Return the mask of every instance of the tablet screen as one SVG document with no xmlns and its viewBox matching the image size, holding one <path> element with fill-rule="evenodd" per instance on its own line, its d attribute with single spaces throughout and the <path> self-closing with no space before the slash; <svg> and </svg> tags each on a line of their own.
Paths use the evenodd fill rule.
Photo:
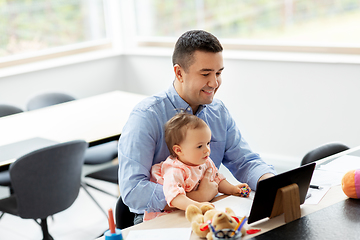
<svg viewBox="0 0 360 240">
<path fill-rule="evenodd" d="M 300 204 L 304 203 L 314 169 L 316 164 L 314 163 L 310 163 L 291 170 L 260 181 L 257 186 L 257 189 L 255 193 L 254 199 L 248 221 L 249 224 L 267 217 L 270 217 L 275 199 L 276 195 L 278 189 L 289 185 L 295 183 L 298 185 L 299 189 L 300 200 Z"/>
</svg>

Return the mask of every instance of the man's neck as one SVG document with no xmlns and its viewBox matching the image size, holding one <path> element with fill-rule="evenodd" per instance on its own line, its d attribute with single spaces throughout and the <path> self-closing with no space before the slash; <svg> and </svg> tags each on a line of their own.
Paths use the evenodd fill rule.
<svg viewBox="0 0 360 240">
<path fill-rule="evenodd" d="M 175 90 L 182 99 L 189 104 L 189 105 L 192 109 L 194 115 L 196 113 L 200 105 L 194 106 L 193 106 L 188 103 L 189 102 L 185 100 L 181 93 L 182 92 L 181 89 L 180 83 L 178 83 L 178 82 L 175 78 L 173 85 L 175 89 Z"/>
</svg>

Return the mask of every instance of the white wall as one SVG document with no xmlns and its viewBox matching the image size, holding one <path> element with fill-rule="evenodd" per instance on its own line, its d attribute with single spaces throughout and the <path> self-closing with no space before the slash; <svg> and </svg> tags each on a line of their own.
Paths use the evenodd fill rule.
<svg viewBox="0 0 360 240">
<path fill-rule="evenodd" d="M 40 93 L 51 91 L 67 92 L 77 98 L 81 98 L 111 91 L 115 89 L 121 89 L 124 81 L 123 76 L 124 72 L 122 68 L 122 56 L 116 56 L 97 60 L 67 65 L 60 67 L 53 67 L 53 68 L 0 78 L 0 103 L 6 103 L 16 105 L 25 110 L 27 101 L 32 97 Z"/>
<path fill-rule="evenodd" d="M 223 83 L 216 96 L 224 101 L 253 149 L 272 161 L 286 165 L 293 166 L 299 164 L 302 156 L 309 150 L 323 143 L 330 141 L 341 141 L 352 147 L 360 145 L 360 113 L 359 109 L 360 97 L 360 66 L 355 64 L 315 63 L 250 60 L 240 60 L 232 58 L 225 58 L 225 69 L 223 73 Z M 85 97 L 117 89 L 138 93 L 150 95 L 168 88 L 173 79 L 171 56 L 155 56 L 127 55 L 97 60 L 9 77 L 0 78 L 0 102 L 6 102 L 24 106 L 29 97 L 44 91 L 53 90 L 69 92 L 79 98 Z"/>
</svg>

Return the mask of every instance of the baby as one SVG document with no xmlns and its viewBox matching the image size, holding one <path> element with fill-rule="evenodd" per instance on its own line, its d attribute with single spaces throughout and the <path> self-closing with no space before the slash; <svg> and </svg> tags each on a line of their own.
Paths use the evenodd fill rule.
<svg viewBox="0 0 360 240">
<path fill-rule="evenodd" d="M 197 189 L 208 168 L 212 170 L 211 179 L 217 183 L 219 192 L 229 195 L 243 196 L 248 197 L 248 194 L 251 190 L 245 182 L 235 186 L 229 183 L 218 170 L 213 162 L 209 157 L 210 153 L 211 130 L 203 120 L 193 115 L 186 113 L 178 113 L 165 124 L 165 140 L 171 155 L 164 161 L 158 164 L 153 165 L 151 171 L 151 181 L 156 182 L 163 185 L 163 189 L 167 203 L 170 207 L 174 207 L 185 211 L 188 205 L 193 204 L 200 208 L 203 204 L 212 204 L 208 202 L 198 202 L 193 200 L 186 196 L 186 192 L 190 192 Z M 144 221 L 151 219 L 163 213 L 149 213 L 145 212 Z"/>
</svg>

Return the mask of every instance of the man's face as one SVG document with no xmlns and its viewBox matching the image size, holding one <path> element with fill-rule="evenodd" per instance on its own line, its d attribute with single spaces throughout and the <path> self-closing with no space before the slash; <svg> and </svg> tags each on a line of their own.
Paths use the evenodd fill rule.
<svg viewBox="0 0 360 240">
<path fill-rule="evenodd" d="M 213 98 L 217 90 L 220 86 L 222 81 L 221 76 L 222 70 L 224 69 L 223 62 L 222 52 L 214 53 L 211 52 L 195 51 L 193 57 L 194 57 L 194 61 L 192 65 L 190 65 L 186 72 L 180 66 L 181 75 L 176 74 L 177 80 L 179 80 L 179 88 L 176 88 L 179 94 L 192 108 L 194 112 L 198 109 L 199 105 L 210 104 L 213 100 Z"/>
</svg>

